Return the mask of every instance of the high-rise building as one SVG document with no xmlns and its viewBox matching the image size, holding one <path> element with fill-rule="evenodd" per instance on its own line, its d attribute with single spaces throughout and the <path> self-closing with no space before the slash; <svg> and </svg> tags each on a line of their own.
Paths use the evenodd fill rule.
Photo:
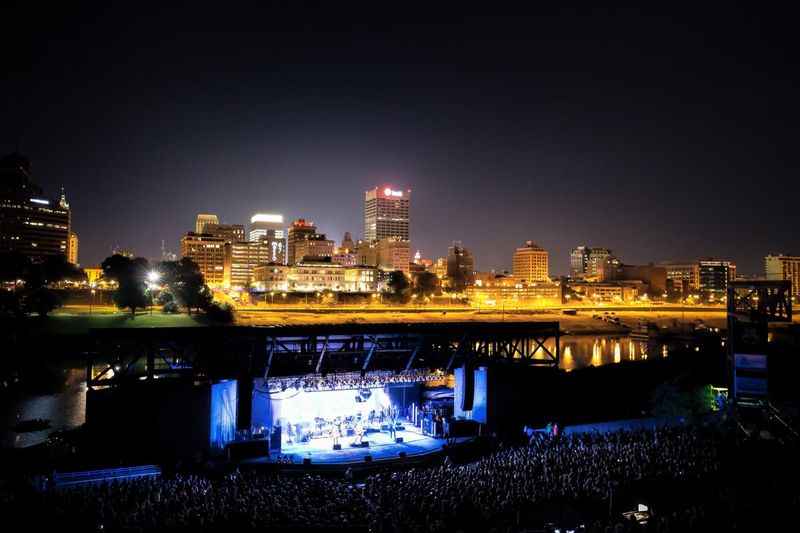
<svg viewBox="0 0 800 533">
<path fill-rule="evenodd" d="M 204 233 L 223 238 L 227 243 L 231 243 L 245 241 L 245 227 L 241 224 L 227 224 L 209 223 L 206 224 Z"/>
<path fill-rule="evenodd" d="M 204 276 L 206 284 L 212 287 L 223 287 L 225 280 L 225 239 L 207 234 L 199 234 L 189 231 L 181 240 L 181 256 L 189 258 L 198 264 L 201 272 Z"/>
<path fill-rule="evenodd" d="M 474 282 L 475 266 L 474 258 L 471 252 L 462 245 L 461 241 L 454 241 L 448 249 L 446 276 L 451 282 L 451 286 L 457 288 L 462 289 Z"/>
<path fill-rule="evenodd" d="M 607 248 L 582 246 L 578 246 L 570 252 L 570 273 L 573 278 L 583 279 L 584 278 L 592 278 L 597 279 L 602 275 L 602 271 L 609 258 L 613 256 L 611 250 Z"/>
<path fill-rule="evenodd" d="M 411 190 L 396 190 L 389 186 L 384 186 L 365 191 L 364 210 L 364 240 L 368 242 L 390 238 L 408 241 L 410 239 L 409 226 L 410 221 L 409 216 Z"/>
<path fill-rule="evenodd" d="M 268 241 L 263 239 L 258 241 L 239 241 L 225 244 L 224 283 L 225 288 L 244 288 L 253 281 L 253 273 L 255 266 L 272 263 L 272 247 Z"/>
<path fill-rule="evenodd" d="M 67 261 L 74 265 L 78 265 L 79 241 L 77 234 L 73 232 L 70 232 L 67 250 Z"/>
<path fill-rule="evenodd" d="M 586 272 L 586 277 L 596 279 L 602 274 L 602 270 L 608 259 L 613 257 L 611 250 L 607 248 L 592 247 L 589 251 Z"/>
<path fill-rule="evenodd" d="M 316 228 L 313 222 L 301 218 L 294 221 L 288 229 L 287 244 L 287 252 L 286 257 L 288 265 L 292 265 L 299 261 L 302 256 L 298 257 L 296 255 L 296 246 L 298 242 L 316 234 Z"/>
<path fill-rule="evenodd" d="M 29 160 L 16 152 L 0 159 L 0 252 L 17 252 L 28 257 L 37 258 L 52 255 L 67 255 L 71 225 L 71 211 L 62 188 L 61 197 L 58 201 L 45 197 L 40 187 L 31 181 L 31 166 Z"/>
<path fill-rule="evenodd" d="M 217 215 L 209 214 L 198 214 L 196 218 L 196 222 L 195 233 L 200 234 L 206 233 L 206 225 L 211 224 L 219 224 L 219 220 Z"/>
<path fill-rule="evenodd" d="M 572 250 L 570 254 L 570 273 L 573 278 L 582 278 L 586 275 L 589 257 L 589 247 L 582 245 Z"/>
<path fill-rule="evenodd" d="M 316 234 L 305 235 L 305 238 L 295 241 L 293 250 L 295 263 L 299 263 L 303 261 L 318 261 L 325 258 L 331 258 L 334 254 L 335 242 L 326 238 L 325 234 Z"/>
<path fill-rule="evenodd" d="M 724 260 L 707 259 L 698 261 L 699 290 L 703 295 L 712 299 L 720 299 L 727 295 L 727 288 L 728 282 L 734 280 L 736 275 L 736 267 L 734 263 Z"/>
<path fill-rule="evenodd" d="M 447 276 L 447 257 L 438 257 L 433 263 L 431 270 L 440 280 L 444 280 Z"/>
<path fill-rule="evenodd" d="M 536 282 L 549 281 L 549 253 L 532 241 L 526 241 L 525 245 L 516 249 L 513 258 L 513 262 L 512 269 L 514 278 L 529 283 Z"/>
<path fill-rule="evenodd" d="M 345 232 L 339 252 L 340 253 L 351 253 L 355 251 L 355 244 L 351 236 L 351 232 Z"/>
<path fill-rule="evenodd" d="M 800 297 L 800 256 L 796 255 L 786 255 L 780 254 L 778 255 L 767 255 L 765 258 L 765 272 L 767 280 L 787 280 L 791 281 L 791 292 L 794 297 Z"/>
<path fill-rule="evenodd" d="M 266 240 L 270 248 L 271 258 L 271 262 L 284 264 L 286 260 L 286 235 L 283 215 L 279 214 L 255 214 L 251 219 L 251 227 L 249 237 L 250 241 Z"/>
</svg>

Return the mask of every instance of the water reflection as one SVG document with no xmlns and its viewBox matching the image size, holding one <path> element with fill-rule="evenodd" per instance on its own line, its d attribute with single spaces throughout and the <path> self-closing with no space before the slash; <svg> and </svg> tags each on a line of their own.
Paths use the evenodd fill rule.
<svg viewBox="0 0 800 533">
<path fill-rule="evenodd" d="M 592 365 L 596 366 L 627 361 L 645 360 L 654 355 L 666 357 L 668 350 L 667 345 L 654 344 L 625 337 L 566 336 L 561 338 L 561 360 L 560 367 L 568 371 Z"/>
<path fill-rule="evenodd" d="M 85 368 L 69 368 L 64 371 L 65 380 L 63 391 L 52 394 L 30 396 L 14 403 L 3 411 L 3 426 L 0 430 L 0 435 L 3 447 L 28 447 L 43 442 L 51 432 L 57 430 L 74 428 L 83 424 L 85 420 L 85 403 L 86 399 Z M 45 430 L 19 433 L 12 431 L 19 420 L 28 420 L 36 418 L 50 420 L 50 428 Z"/>
</svg>

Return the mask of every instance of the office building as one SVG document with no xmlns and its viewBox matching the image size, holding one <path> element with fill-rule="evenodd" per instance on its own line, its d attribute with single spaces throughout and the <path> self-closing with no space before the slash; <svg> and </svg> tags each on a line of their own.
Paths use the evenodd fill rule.
<svg viewBox="0 0 800 533">
<path fill-rule="evenodd" d="M 447 257 L 439 257 L 432 263 L 431 270 L 439 279 L 444 281 L 447 277 Z"/>
<path fill-rule="evenodd" d="M 229 244 L 246 240 L 245 233 L 245 227 L 241 224 L 227 224 L 209 223 L 206 224 L 204 233 L 222 238 Z"/>
<path fill-rule="evenodd" d="M 355 244 L 353 240 L 350 232 L 345 232 L 341 245 L 339 249 L 339 253 L 353 253 L 355 250 Z"/>
<path fill-rule="evenodd" d="M 451 283 L 450 286 L 461 290 L 474 282 L 475 265 L 474 258 L 471 252 L 462 245 L 461 241 L 453 241 L 452 245 L 448 248 L 447 265 L 447 269 L 446 274 Z"/>
<path fill-rule="evenodd" d="M 372 266 L 388 272 L 391 271 L 399 270 L 408 276 L 410 273 L 410 247 L 408 241 L 394 238 L 390 238 L 371 242 L 359 241 L 356 246 L 356 260 L 358 265 Z"/>
<path fill-rule="evenodd" d="M 727 288 L 728 282 L 736 278 L 736 268 L 734 263 L 724 260 L 707 259 L 698 261 L 699 290 L 702 295 L 710 300 L 720 300 L 727 296 Z"/>
<path fill-rule="evenodd" d="M 288 229 L 286 257 L 286 264 L 293 265 L 300 260 L 296 253 L 296 249 L 297 243 L 305 239 L 310 236 L 316 235 L 316 227 L 313 222 L 301 218 L 294 221 Z"/>
<path fill-rule="evenodd" d="M 377 241 L 376 246 L 376 266 L 380 269 L 387 271 L 402 271 L 407 277 L 410 272 L 410 246 L 407 240 L 396 238 L 388 238 Z"/>
<path fill-rule="evenodd" d="M 298 263 L 294 265 L 260 265 L 254 268 L 254 280 L 253 284 L 258 290 L 268 292 L 316 292 L 323 291 L 346 292 L 373 292 L 377 290 L 379 274 L 377 268 L 364 266 L 348 267 L 328 262 L 309 261 Z"/>
<path fill-rule="evenodd" d="M 31 166 L 29 160 L 20 154 L 11 154 L 0 159 L 0 252 L 15 252 L 36 259 L 52 255 L 68 255 L 69 237 L 71 226 L 71 211 L 63 190 L 60 199 L 56 200 L 46 197 L 40 187 L 31 181 Z"/>
<path fill-rule="evenodd" d="M 642 282 L 645 286 L 642 291 L 654 297 L 663 297 L 667 290 L 667 272 L 665 267 L 651 264 L 645 265 L 629 265 L 618 263 L 608 260 L 600 277 L 600 282 Z"/>
<path fill-rule="evenodd" d="M 577 246 L 570 254 L 570 276 L 577 279 L 598 279 L 602 274 L 603 269 L 607 263 L 609 259 L 613 257 L 611 250 L 607 248 L 582 246 Z"/>
<path fill-rule="evenodd" d="M 582 245 L 577 247 L 570 252 L 570 275 L 574 278 L 584 278 L 587 271 L 589 252 L 590 248 Z"/>
<path fill-rule="evenodd" d="M 282 264 L 286 262 L 286 234 L 284 223 L 283 215 L 279 214 L 255 214 L 251 219 L 251 224 L 249 236 L 249 240 L 255 242 L 262 240 L 267 242 L 271 251 L 271 261 Z"/>
<path fill-rule="evenodd" d="M 594 282 L 579 281 L 569 283 L 569 288 L 580 298 L 587 302 L 624 303 L 632 302 L 636 301 L 640 294 L 646 293 L 647 287 L 644 283 L 637 281 L 601 282 Z"/>
<path fill-rule="evenodd" d="M 75 266 L 79 264 L 78 256 L 79 250 L 79 241 L 78 236 L 74 232 L 70 232 L 67 250 L 67 261 Z"/>
<path fill-rule="evenodd" d="M 328 240 L 324 234 L 319 234 L 315 233 L 304 235 L 305 238 L 295 241 L 293 253 L 294 253 L 295 263 L 318 260 L 326 258 L 331 258 L 334 254 L 335 243 L 331 240 Z"/>
<path fill-rule="evenodd" d="M 532 241 L 526 241 L 525 245 L 516 249 L 513 257 L 512 268 L 514 278 L 528 283 L 549 281 L 549 253 Z"/>
<path fill-rule="evenodd" d="M 190 232 L 181 238 L 181 256 L 192 259 L 198 266 L 205 279 L 206 284 L 212 287 L 223 287 L 225 282 L 225 242 L 223 238 L 205 234 Z"/>
<path fill-rule="evenodd" d="M 665 262 L 658 265 L 665 268 L 668 286 L 668 290 L 670 285 L 674 293 L 685 297 L 699 289 L 699 264 L 695 262 Z"/>
<path fill-rule="evenodd" d="M 389 186 L 384 186 L 365 191 L 364 210 L 364 240 L 368 242 L 391 238 L 406 241 L 410 240 L 409 225 L 410 221 L 409 216 L 411 190 L 396 190 Z"/>
<path fill-rule="evenodd" d="M 340 252 L 336 252 L 331 258 L 331 262 L 345 266 L 354 266 L 358 264 L 356 252 L 344 253 Z"/>
<path fill-rule="evenodd" d="M 466 287 L 465 293 L 473 305 L 484 307 L 500 307 L 510 310 L 518 306 L 523 307 L 560 305 L 562 301 L 562 291 L 560 283 L 542 282 L 512 285 L 498 284 Z"/>
<path fill-rule="evenodd" d="M 219 220 L 217 215 L 209 214 L 198 214 L 196 218 L 196 222 L 195 233 L 200 234 L 206 233 L 206 227 L 208 224 L 212 224 L 219 225 Z"/>
<path fill-rule="evenodd" d="M 781 254 L 777 255 L 767 255 L 765 258 L 765 272 L 767 280 L 789 280 L 791 283 L 791 289 L 792 295 L 796 298 L 800 298 L 800 256 L 796 255 L 786 255 Z"/>
<path fill-rule="evenodd" d="M 225 288 L 245 288 L 253 281 L 253 270 L 258 265 L 271 263 L 273 249 L 266 240 L 254 241 L 242 241 L 225 244 L 224 283 Z"/>
</svg>

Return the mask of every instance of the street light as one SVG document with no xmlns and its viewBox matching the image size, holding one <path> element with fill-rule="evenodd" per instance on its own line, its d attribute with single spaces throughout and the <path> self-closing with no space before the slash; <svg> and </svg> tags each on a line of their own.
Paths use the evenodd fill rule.
<svg viewBox="0 0 800 533">
<path fill-rule="evenodd" d="M 92 310 L 93 302 L 96 291 L 94 287 L 94 284 L 92 284 L 92 287 L 90 291 L 90 301 L 89 305 L 90 309 L 90 317 L 92 314 Z"/>
<path fill-rule="evenodd" d="M 150 304 L 150 315 L 152 315 L 153 299 L 153 288 L 157 286 L 157 282 L 161 279 L 161 275 L 158 271 L 150 271 L 147 275 L 147 279 L 149 283 L 148 287 L 150 290 L 151 299 Z"/>
</svg>

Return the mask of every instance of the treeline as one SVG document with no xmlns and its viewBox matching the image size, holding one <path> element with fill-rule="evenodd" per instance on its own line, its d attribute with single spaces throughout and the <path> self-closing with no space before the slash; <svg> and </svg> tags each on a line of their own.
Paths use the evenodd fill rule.
<svg viewBox="0 0 800 533">
<path fill-rule="evenodd" d="M 197 264 L 189 258 L 183 258 L 177 261 L 166 261 L 158 262 L 152 267 L 146 259 L 141 257 L 131 258 L 120 255 L 114 255 L 105 259 L 101 265 L 104 280 L 116 282 L 117 286 L 113 296 L 115 304 L 121 309 L 129 309 L 133 318 L 138 309 L 143 309 L 155 303 L 162 306 L 162 310 L 167 313 L 177 313 L 184 309 L 190 316 L 194 312 L 204 312 L 209 319 L 218 322 L 233 322 L 233 308 L 225 303 L 221 305 L 213 301 L 213 294 L 205 282 L 204 277 Z"/>
</svg>

